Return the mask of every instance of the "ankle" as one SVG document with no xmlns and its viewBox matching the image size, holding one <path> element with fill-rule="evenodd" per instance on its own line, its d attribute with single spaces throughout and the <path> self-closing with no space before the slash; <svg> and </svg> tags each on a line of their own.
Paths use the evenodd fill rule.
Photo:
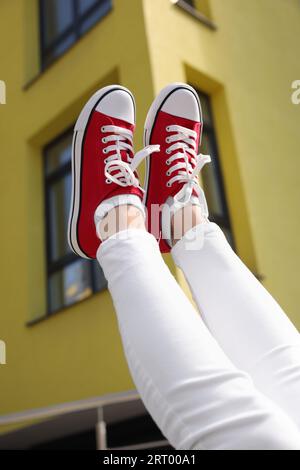
<svg viewBox="0 0 300 470">
<path fill-rule="evenodd" d="M 190 204 L 180 209 L 172 216 L 171 221 L 171 226 L 172 246 L 174 246 L 185 234 L 187 232 L 197 225 L 208 222 L 207 216 L 203 216 L 202 211 L 200 206 Z"/>
<path fill-rule="evenodd" d="M 101 236 L 101 240 L 103 241 L 121 231 L 129 229 L 138 229 L 145 230 L 145 224 L 144 215 L 141 210 L 132 205 L 126 204 L 119 206 L 115 207 L 110 210 L 100 223 L 99 228 L 99 233 Z"/>
</svg>

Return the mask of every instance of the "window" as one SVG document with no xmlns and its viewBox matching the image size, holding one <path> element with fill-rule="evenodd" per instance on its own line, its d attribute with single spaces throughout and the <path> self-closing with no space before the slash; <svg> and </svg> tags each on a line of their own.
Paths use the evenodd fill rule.
<svg viewBox="0 0 300 470">
<path fill-rule="evenodd" d="M 44 68 L 65 52 L 71 45 L 94 25 L 98 21 L 110 11 L 112 7 L 112 0 L 40 0 L 40 25 L 41 47 L 41 58 L 42 68 Z"/>
<path fill-rule="evenodd" d="M 95 292 L 106 288 L 106 282 L 102 271 L 96 261 L 86 260 L 79 258 L 70 250 L 67 240 L 67 229 L 71 192 L 71 153 L 72 131 L 70 130 L 45 148 L 45 181 L 47 256 L 47 269 L 48 313 L 51 313 L 88 297 Z"/>
<path fill-rule="evenodd" d="M 211 108 L 210 100 L 209 96 L 199 91 L 198 93 L 201 103 L 204 126 L 201 147 L 201 153 L 211 155 L 212 159 L 212 162 L 205 166 L 202 171 L 203 184 L 210 215 L 210 220 L 218 224 L 222 229 L 231 245 L 234 246 L 228 209 L 226 199 L 221 169 L 219 159 L 217 143 L 214 128 L 213 118 Z"/>
</svg>

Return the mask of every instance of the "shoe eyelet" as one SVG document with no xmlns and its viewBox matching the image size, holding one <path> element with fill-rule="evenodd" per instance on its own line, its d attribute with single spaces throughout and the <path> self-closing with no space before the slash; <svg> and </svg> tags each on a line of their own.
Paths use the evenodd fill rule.
<svg viewBox="0 0 300 470">
<path fill-rule="evenodd" d="M 167 181 L 166 186 L 169 187 L 171 186 L 169 181 L 168 183 Z"/>
<path fill-rule="evenodd" d="M 104 159 L 104 164 L 107 164 L 107 159 Z"/>
<path fill-rule="evenodd" d="M 102 125 L 101 130 L 102 133 L 105 132 L 105 126 L 103 126 Z"/>
<path fill-rule="evenodd" d="M 170 131 L 170 127 L 168 125 L 166 128 L 167 133 L 168 132 Z"/>
<path fill-rule="evenodd" d="M 169 137 L 168 137 L 165 139 L 166 143 L 169 143 Z"/>
<path fill-rule="evenodd" d="M 102 139 L 102 143 L 106 143 L 107 141 L 105 137 L 103 138 Z"/>
<path fill-rule="evenodd" d="M 103 150 L 104 155 L 105 154 L 107 153 L 107 149 L 105 147 Z"/>
<path fill-rule="evenodd" d="M 167 176 L 170 176 L 170 172 L 169 169 L 166 173 Z"/>
<path fill-rule="evenodd" d="M 170 154 L 170 150 L 168 149 L 166 149 L 166 154 Z"/>
<path fill-rule="evenodd" d="M 170 161 L 168 160 L 166 160 L 166 164 L 169 165 L 170 165 Z"/>
<path fill-rule="evenodd" d="M 104 181 L 108 184 L 111 184 L 113 182 L 111 180 L 107 179 Z"/>
</svg>

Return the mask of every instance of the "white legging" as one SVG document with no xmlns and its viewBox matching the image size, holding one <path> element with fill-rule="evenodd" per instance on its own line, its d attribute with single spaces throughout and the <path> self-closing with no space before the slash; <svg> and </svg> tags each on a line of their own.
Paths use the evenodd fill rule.
<svg viewBox="0 0 300 470">
<path fill-rule="evenodd" d="M 117 315 L 126 356 L 133 379 L 145 405 L 164 435 L 176 449 L 197 449 L 201 450 L 238 449 L 300 449 L 300 341 L 298 332 L 274 300 L 234 253 L 218 226 L 212 223 L 206 223 L 193 228 L 171 249 L 174 260 L 184 273 L 202 316 L 195 309 L 185 295 L 161 257 L 155 238 L 144 230 L 128 229 L 104 241 L 98 250 L 97 257 L 106 277 Z M 203 242 L 197 249 L 189 250 L 187 245 L 193 230 Z"/>
</svg>

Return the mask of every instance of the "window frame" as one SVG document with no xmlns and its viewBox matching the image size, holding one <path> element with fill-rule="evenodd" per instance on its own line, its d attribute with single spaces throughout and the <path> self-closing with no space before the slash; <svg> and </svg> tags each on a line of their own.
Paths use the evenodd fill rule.
<svg viewBox="0 0 300 470">
<path fill-rule="evenodd" d="M 196 19 L 201 23 L 206 26 L 210 29 L 214 31 L 215 30 L 217 30 L 217 27 L 213 20 L 209 18 L 198 10 L 187 1 L 183 0 L 170 0 L 172 4 L 178 7 L 186 13 L 190 15 Z"/>
<path fill-rule="evenodd" d="M 44 0 L 39 0 L 38 6 L 39 10 L 39 20 L 40 42 L 40 66 L 42 71 L 49 67 L 51 65 L 63 55 L 82 37 L 112 10 L 112 0 L 106 0 L 107 4 L 108 4 L 107 11 L 98 19 L 87 30 L 82 33 L 80 32 L 80 28 L 85 21 L 101 6 L 101 0 L 96 0 L 96 3 L 89 8 L 84 14 L 80 14 L 79 9 L 78 0 L 71 0 L 73 9 L 74 21 L 63 32 L 59 33 L 51 43 L 47 45 L 45 35 L 46 25 L 45 27 Z M 55 51 L 55 48 L 74 33 L 75 39 L 62 53 L 48 61 L 47 58 L 51 52 Z"/>
<path fill-rule="evenodd" d="M 92 291 L 91 295 L 67 305 L 63 305 L 56 309 L 51 309 L 51 303 L 49 283 L 51 275 L 63 270 L 64 268 L 81 259 L 73 252 L 65 254 L 56 260 L 55 261 L 51 260 L 51 235 L 49 227 L 51 222 L 50 195 L 51 189 L 55 183 L 61 180 L 71 173 L 71 159 L 51 172 L 50 174 L 47 174 L 47 152 L 53 147 L 73 132 L 74 124 L 49 142 L 43 149 L 43 171 L 44 193 L 45 227 L 46 267 L 46 316 L 50 316 L 60 311 L 74 306 L 90 298 L 95 294 L 101 292 L 107 288 L 106 282 L 101 290 L 97 289 L 95 275 L 95 269 L 91 259 L 90 272 L 91 284 L 90 286 Z"/>
<path fill-rule="evenodd" d="M 213 151 L 213 155 L 211 156 L 214 160 L 216 179 L 217 184 L 219 188 L 221 200 L 223 214 L 221 216 L 217 214 L 210 213 L 209 217 L 211 221 L 230 231 L 231 236 L 234 246 L 234 239 L 231 222 L 230 215 L 228 207 L 226 194 L 224 182 L 220 161 L 218 145 L 215 128 L 214 121 L 214 117 L 211 103 L 211 99 L 210 95 L 202 91 L 203 90 L 196 89 L 201 104 L 201 100 L 205 99 L 206 101 L 207 108 L 210 118 L 210 123 L 205 122 L 204 117 L 202 112 L 203 123 L 202 138 L 203 140 L 203 135 L 207 135 L 212 147 Z"/>
</svg>

